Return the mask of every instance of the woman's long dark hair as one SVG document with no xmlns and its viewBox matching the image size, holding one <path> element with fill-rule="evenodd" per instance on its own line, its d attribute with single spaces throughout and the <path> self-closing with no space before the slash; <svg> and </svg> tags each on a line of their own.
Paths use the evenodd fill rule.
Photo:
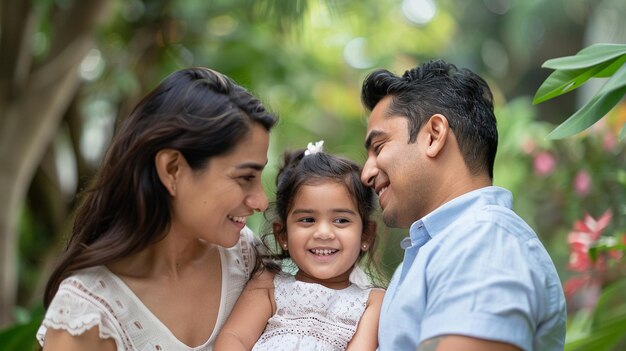
<svg viewBox="0 0 626 351">
<path fill-rule="evenodd" d="M 67 249 L 48 281 L 44 297 L 44 307 L 48 307 L 62 280 L 77 270 L 110 263 L 138 252 L 163 238 L 170 223 L 170 196 L 158 177 L 155 165 L 155 157 L 158 151 L 168 148 L 180 151 L 192 169 L 199 170 L 206 166 L 210 158 L 227 153 L 250 131 L 254 123 L 259 123 L 269 131 L 278 119 L 266 110 L 258 99 L 224 75 L 206 68 L 190 68 L 175 72 L 164 79 L 155 89 L 142 99 L 127 119 L 123 121 L 107 152 L 102 165 L 91 186 L 85 193 L 78 209 Z"/>
</svg>

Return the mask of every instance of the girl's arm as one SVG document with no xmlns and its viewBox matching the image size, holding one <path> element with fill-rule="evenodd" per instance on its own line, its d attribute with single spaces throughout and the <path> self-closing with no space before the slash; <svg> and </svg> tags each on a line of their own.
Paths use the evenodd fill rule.
<svg viewBox="0 0 626 351">
<path fill-rule="evenodd" d="M 219 334 L 214 347 L 214 351 L 251 350 L 261 335 L 266 325 L 269 318 L 273 315 L 275 308 L 274 298 L 273 293 L 274 289 L 273 280 L 275 274 L 265 270 L 263 270 L 252 278 L 247 284 L 236 303 L 231 314 Z"/>
<path fill-rule="evenodd" d="M 378 329 L 379 317 L 383 298 L 385 290 L 379 289 L 372 289 L 369 296 L 366 308 L 360 320 L 355 333 L 348 345 L 346 351 L 358 350 L 376 350 L 378 346 Z"/>
<path fill-rule="evenodd" d="M 116 351 L 117 349 L 116 345 L 113 339 L 101 339 L 99 335 L 99 328 L 96 326 L 79 335 L 74 336 L 65 330 L 48 328 L 46 332 L 43 348 L 44 351 L 51 350 L 57 350 L 78 351 L 83 350 L 106 351 Z"/>
</svg>

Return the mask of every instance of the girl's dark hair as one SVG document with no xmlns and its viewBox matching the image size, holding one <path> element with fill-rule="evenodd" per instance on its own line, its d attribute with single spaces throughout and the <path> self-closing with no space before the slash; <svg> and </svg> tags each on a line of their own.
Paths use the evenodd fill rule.
<svg viewBox="0 0 626 351">
<path fill-rule="evenodd" d="M 270 227 L 274 222 L 286 223 L 288 214 L 293 205 L 294 199 L 303 185 L 313 185 L 329 181 L 336 182 L 345 186 L 355 203 L 362 221 L 363 233 L 370 235 L 365 239 L 369 246 L 368 252 L 361 251 L 358 262 L 376 286 L 385 286 L 385 280 L 381 271 L 376 253 L 376 232 L 366 230 L 373 223 L 372 216 L 375 209 L 375 199 L 373 189 L 369 187 L 364 186 L 360 179 L 361 167 L 353 161 L 342 157 L 321 152 L 304 156 L 304 150 L 285 151 L 283 165 L 279 171 L 276 180 L 276 199 L 266 213 L 267 222 Z M 276 237 L 286 234 L 287 226 L 283 225 L 283 231 L 279 233 L 271 232 L 262 236 L 262 240 L 272 259 L 281 261 L 290 258 L 288 251 L 280 248 L 276 241 Z M 265 266 L 274 271 L 280 270 L 278 266 L 266 260 Z"/>
<path fill-rule="evenodd" d="M 158 177 L 155 165 L 155 156 L 161 149 L 175 149 L 181 152 L 192 169 L 199 170 L 207 166 L 210 158 L 228 153 L 248 134 L 255 123 L 259 123 L 269 131 L 278 119 L 266 110 L 258 99 L 225 75 L 207 68 L 189 68 L 172 73 L 140 101 L 128 118 L 123 121 L 109 148 L 99 171 L 88 190 L 84 194 L 77 212 L 70 239 L 63 257 L 53 272 L 47 284 L 44 297 L 44 307 L 48 307 L 62 280 L 74 272 L 84 268 L 107 264 L 140 251 L 163 238 L 170 223 L 170 196 Z"/>
</svg>

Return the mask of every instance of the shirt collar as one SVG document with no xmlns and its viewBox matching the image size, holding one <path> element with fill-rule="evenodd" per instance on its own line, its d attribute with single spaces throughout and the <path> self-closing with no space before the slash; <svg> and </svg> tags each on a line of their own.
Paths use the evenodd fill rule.
<svg viewBox="0 0 626 351">
<path fill-rule="evenodd" d="M 489 205 L 494 205 L 508 208 L 512 208 L 512 194 L 507 190 L 503 188 L 495 186 L 488 186 L 464 194 L 445 203 L 421 219 L 413 223 L 410 228 L 410 239 L 412 245 L 422 245 L 440 232 L 448 225 L 458 218 L 474 208 Z"/>
</svg>

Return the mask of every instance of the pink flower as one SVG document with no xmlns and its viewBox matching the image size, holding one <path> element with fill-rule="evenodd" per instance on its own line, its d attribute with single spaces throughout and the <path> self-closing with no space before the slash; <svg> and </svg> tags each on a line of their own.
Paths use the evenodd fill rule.
<svg viewBox="0 0 626 351">
<path fill-rule="evenodd" d="M 530 155 L 535 152 L 536 146 L 537 146 L 535 142 L 531 137 L 527 136 L 525 136 L 522 141 L 521 144 L 521 148 L 522 152 L 528 155 Z"/>
<path fill-rule="evenodd" d="M 574 271 L 580 272 L 584 272 L 588 270 L 591 266 L 591 261 L 588 254 L 588 250 L 589 246 L 579 242 L 570 243 L 570 256 L 567 268 Z"/>
<path fill-rule="evenodd" d="M 603 146 L 604 150 L 609 151 L 613 151 L 617 143 L 617 140 L 614 134 L 609 131 L 604 134 L 603 141 Z"/>
<path fill-rule="evenodd" d="M 574 277 L 564 283 L 563 288 L 565 296 L 568 300 L 578 291 L 582 288 L 589 284 L 590 280 L 591 280 L 589 275 L 584 275 L 580 276 Z"/>
<path fill-rule="evenodd" d="M 612 217 L 612 213 L 609 209 L 597 220 L 592 217 L 587 213 L 583 220 L 579 220 L 574 223 L 574 230 L 568 234 L 567 240 L 570 247 L 570 256 L 567 268 L 571 270 L 579 272 L 584 272 L 592 268 L 593 264 L 588 254 L 590 247 L 595 244 L 600 237 L 602 232 L 608 225 Z M 604 267 L 602 262 L 598 262 L 594 267 L 601 270 Z"/>
<path fill-rule="evenodd" d="M 544 151 L 537 154 L 534 159 L 534 167 L 535 171 L 538 175 L 543 176 L 548 175 L 553 172 L 556 162 L 553 156 L 549 153 Z"/>
<path fill-rule="evenodd" d="M 589 234 L 594 242 L 600 237 L 603 230 L 607 227 L 610 222 L 612 218 L 612 214 L 611 210 L 607 210 L 606 212 L 602 214 L 600 218 L 596 220 L 587 213 L 582 221 L 576 221 L 573 228 L 577 231 Z"/>
<path fill-rule="evenodd" d="M 574 179 L 573 186 L 576 193 L 580 196 L 584 196 L 588 194 L 591 187 L 591 177 L 586 170 L 580 170 L 576 175 Z"/>
</svg>

